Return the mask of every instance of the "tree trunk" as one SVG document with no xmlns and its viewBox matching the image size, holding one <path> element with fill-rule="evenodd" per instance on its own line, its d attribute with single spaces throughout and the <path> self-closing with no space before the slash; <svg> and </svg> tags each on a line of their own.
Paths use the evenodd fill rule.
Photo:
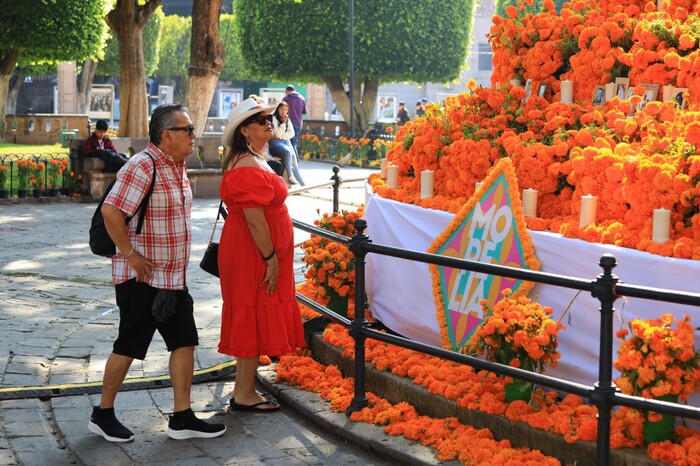
<svg viewBox="0 0 700 466">
<path fill-rule="evenodd" d="M 192 36 L 190 54 L 190 64 L 186 86 L 184 103 L 195 126 L 197 134 L 202 134 L 205 130 L 206 122 L 216 87 L 224 62 L 224 50 L 220 41 L 219 28 L 219 18 L 222 0 L 195 0 L 193 5 L 192 22 Z"/>
<path fill-rule="evenodd" d="M 145 4 L 138 6 L 139 0 L 117 0 L 115 7 L 106 17 L 107 24 L 114 32 L 117 38 L 119 46 L 120 74 L 120 114 L 119 135 L 126 137 L 144 137 L 148 135 L 148 100 L 144 61 L 142 33 L 145 23 L 156 8 L 161 5 L 162 0 L 146 0 Z"/>
<path fill-rule="evenodd" d="M 9 90 L 9 81 L 16 68 L 20 55 L 19 49 L 0 49 L 0 142 L 4 142 L 4 136 L 6 128 L 6 124 L 5 119 L 7 98 Z"/>
<path fill-rule="evenodd" d="M 16 107 L 19 93 L 23 84 L 24 80 L 24 76 L 17 76 L 17 79 L 9 87 L 7 102 L 6 114 L 10 115 L 12 114 L 16 114 Z"/>
<path fill-rule="evenodd" d="M 87 114 L 89 110 L 89 98 L 95 74 L 97 63 L 95 60 L 88 58 L 82 63 L 82 70 L 78 78 L 77 94 L 78 102 L 78 113 L 83 114 Z"/>
<path fill-rule="evenodd" d="M 354 102 L 355 132 L 364 132 L 368 128 L 378 92 L 379 80 L 367 77 L 362 78 L 356 78 L 354 89 Z M 350 119 L 350 102 L 349 93 L 345 90 L 345 86 L 340 75 L 332 75 L 323 78 L 339 111 L 345 120 L 349 125 Z"/>
</svg>

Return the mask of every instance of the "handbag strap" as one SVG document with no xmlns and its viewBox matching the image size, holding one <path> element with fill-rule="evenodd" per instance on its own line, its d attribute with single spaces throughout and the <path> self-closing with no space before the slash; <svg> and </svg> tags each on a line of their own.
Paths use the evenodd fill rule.
<svg viewBox="0 0 700 466">
<path fill-rule="evenodd" d="M 225 220 L 227 216 L 227 212 L 223 205 L 223 201 L 221 201 L 219 207 L 213 229 L 209 240 L 208 245 L 212 244 L 216 229 L 219 218 L 221 217 Z"/>
</svg>

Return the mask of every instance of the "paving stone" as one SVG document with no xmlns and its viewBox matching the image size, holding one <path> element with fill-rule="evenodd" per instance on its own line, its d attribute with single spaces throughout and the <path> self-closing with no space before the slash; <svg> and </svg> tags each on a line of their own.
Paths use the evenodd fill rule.
<svg viewBox="0 0 700 466">
<path fill-rule="evenodd" d="M 85 360 L 89 358 L 91 352 L 92 346 L 72 347 L 63 347 L 63 346 L 57 350 L 56 357 L 81 359 Z"/>
<path fill-rule="evenodd" d="M 70 462 L 67 457 L 65 452 L 62 450 L 54 449 L 52 450 L 22 452 L 18 452 L 17 457 L 23 466 L 45 466 L 47 465 L 56 466 L 76 464 Z"/>
</svg>

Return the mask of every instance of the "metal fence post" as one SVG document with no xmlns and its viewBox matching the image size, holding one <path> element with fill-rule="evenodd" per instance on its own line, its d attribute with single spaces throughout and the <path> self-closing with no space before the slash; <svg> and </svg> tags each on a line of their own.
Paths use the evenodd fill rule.
<svg viewBox="0 0 700 466">
<path fill-rule="evenodd" d="M 349 242 L 349 248 L 355 257 L 355 314 L 349 329 L 349 333 L 353 338 L 355 342 L 354 369 L 354 396 L 347 410 L 348 414 L 362 409 L 369 406 L 369 402 L 366 396 L 365 385 L 365 337 L 362 331 L 368 324 L 365 318 L 365 261 L 366 253 L 361 245 L 372 241 L 363 233 L 367 226 L 366 219 L 359 218 L 354 221 L 356 232 Z"/>
<path fill-rule="evenodd" d="M 334 181 L 333 188 L 333 213 L 339 212 L 339 188 L 342 183 L 342 179 L 339 175 L 340 167 L 336 165 L 332 168 L 334 175 L 330 179 Z"/>
<path fill-rule="evenodd" d="M 592 296 L 600 300 L 600 338 L 599 361 L 599 378 L 593 389 L 591 398 L 598 411 L 596 462 L 597 466 L 608 466 L 610 458 L 610 426 L 613 394 L 619 390 L 612 382 L 612 358 L 614 301 L 618 298 L 614 289 L 619 279 L 611 273 L 616 264 L 616 258 L 611 254 L 604 254 L 598 263 L 603 269 L 603 273 L 597 276 L 593 283 Z"/>
</svg>

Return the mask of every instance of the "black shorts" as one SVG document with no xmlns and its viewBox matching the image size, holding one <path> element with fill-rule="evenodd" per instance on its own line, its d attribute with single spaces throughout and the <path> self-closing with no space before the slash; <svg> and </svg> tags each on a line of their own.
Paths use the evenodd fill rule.
<svg viewBox="0 0 700 466">
<path fill-rule="evenodd" d="M 115 286 L 116 290 L 116 300 L 120 310 L 119 333 L 113 347 L 114 353 L 140 360 L 144 360 L 154 334 L 157 329 L 166 343 L 169 352 L 179 348 L 198 345 L 198 334 L 193 315 L 193 302 L 192 298 L 186 289 L 178 292 L 178 304 L 176 313 L 165 323 L 158 323 L 153 316 L 151 310 L 153 301 L 158 290 L 150 285 L 132 279 Z"/>
</svg>

